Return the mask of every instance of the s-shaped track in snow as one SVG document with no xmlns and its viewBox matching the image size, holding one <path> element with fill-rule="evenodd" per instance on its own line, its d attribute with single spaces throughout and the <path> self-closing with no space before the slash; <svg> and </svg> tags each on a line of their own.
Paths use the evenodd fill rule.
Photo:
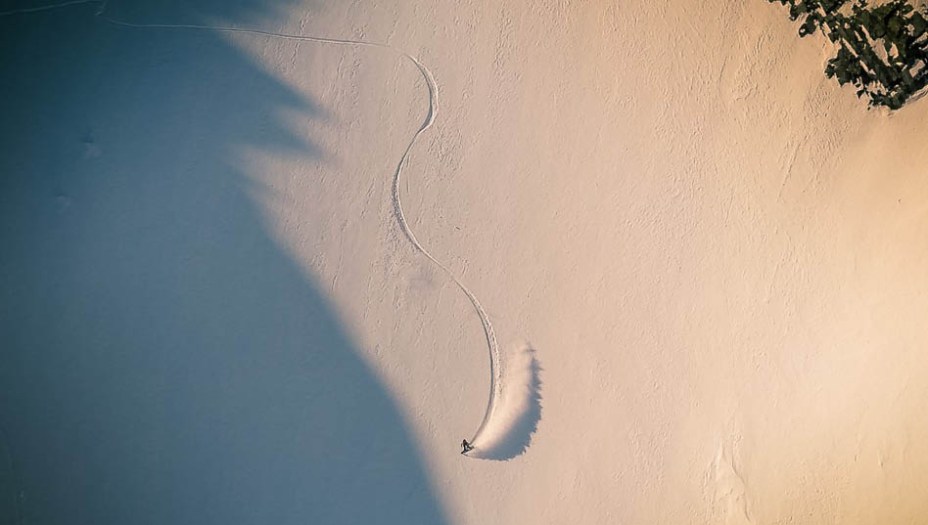
<svg viewBox="0 0 928 525">
<path fill-rule="evenodd" d="M 447 266 L 436 259 L 419 241 L 406 220 L 400 196 L 400 183 L 404 168 L 407 164 L 410 152 L 421 135 L 434 123 L 437 112 L 437 86 L 430 70 L 413 55 L 387 44 L 359 40 L 341 39 L 275 32 L 257 29 L 191 24 L 152 24 L 128 22 L 112 18 L 105 14 L 107 0 L 73 0 L 62 3 L 39 7 L 0 12 L 0 16 L 48 10 L 81 4 L 100 4 L 96 15 L 107 22 L 122 27 L 146 29 L 190 30 L 248 34 L 333 45 L 376 48 L 388 50 L 411 62 L 421 74 L 428 87 L 428 112 L 423 122 L 410 140 L 401 157 L 393 174 L 392 199 L 395 215 L 404 234 L 417 251 L 446 273 L 472 304 L 481 321 L 489 354 L 490 372 L 490 391 L 485 415 L 471 441 L 479 448 L 479 439 L 491 418 L 501 389 L 500 355 L 497 341 L 493 327 L 485 310 L 475 295 Z"/>
</svg>

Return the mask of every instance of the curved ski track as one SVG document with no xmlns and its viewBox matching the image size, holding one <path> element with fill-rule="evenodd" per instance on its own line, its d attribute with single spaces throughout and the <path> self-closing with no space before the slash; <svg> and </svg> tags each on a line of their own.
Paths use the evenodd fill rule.
<svg viewBox="0 0 928 525">
<path fill-rule="evenodd" d="M 410 152 L 420 136 L 433 124 L 437 113 L 437 86 L 430 70 L 413 55 L 386 44 L 357 40 L 341 39 L 275 32 L 256 29 L 190 24 L 148 24 L 127 22 L 109 17 L 105 14 L 107 0 L 73 0 L 57 4 L 0 12 L 1 16 L 50 10 L 74 5 L 96 3 L 100 4 L 96 16 L 114 25 L 131 28 L 181 30 L 193 30 L 251 34 L 291 40 L 313 42 L 323 44 L 377 48 L 388 50 L 411 62 L 418 70 L 427 84 L 429 99 L 428 114 L 406 147 L 394 172 L 392 188 L 392 200 L 397 220 L 407 238 L 417 251 L 442 270 L 468 298 L 480 319 L 486 340 L 489 356 L 491 383 L 487 407 L 483 420 L 471 440 L 475 445 L 479 445 L 479 439 L 489 422 L 500 393 L 501 385 L 500 355 L 497 341 L 493 327 L 485 310 L 473 292 L 444 264 L 439 261 L 420 243 L 406 220 L 400 197 L 400 183 L 403 170 L 407 163 Z"/>
</svg>

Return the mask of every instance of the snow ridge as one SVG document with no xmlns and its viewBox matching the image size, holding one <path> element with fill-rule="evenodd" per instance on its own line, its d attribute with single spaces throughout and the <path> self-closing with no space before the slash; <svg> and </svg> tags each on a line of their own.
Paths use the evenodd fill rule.
<svg viewBox="0 0 928 525">
<path fill-rule="evenodd" d="M 407 222 L 400 197 L 400 183 L 404 168 L 407 164 L 410 152 L 420 136 L 434 123 L 437 112 L 437 85 L 430 70 L 414 56 L 404 51 L 386 44 L 359 40 L 341 39 L 275 32 L 257 29 L 190 24 L 155 24 L 133 23 L 115 19 L 105 15 L 105 0 L 96 15 L 102 19 L 115 25 L 132 28 L 196 30 L 249 34 L 325 44 L 376 48 L 388 50 L 411 62 L 421 74 L 428 88 L 428 112 L 423 122 L 411 139 L 400 158 L 393 176 L 392 199 L 395 215 L 404 234 L 417 251 L 441 269 L 455 284 L 470 301 L 481 321 L 489 354 L 490 374 L 491 386 L 486 411 L 482 421 L 471 441 L 479 449 L 480 439 L 490 420 L 500 395 L 501 381 L 500 353 L 494 329 L 487 313 L 476 296 L 449 268 L 434 257 L 419 241 Z M 75 3 L 88 3 L 94 0 L 65 3 L 61 6 Z"/>
</svg>

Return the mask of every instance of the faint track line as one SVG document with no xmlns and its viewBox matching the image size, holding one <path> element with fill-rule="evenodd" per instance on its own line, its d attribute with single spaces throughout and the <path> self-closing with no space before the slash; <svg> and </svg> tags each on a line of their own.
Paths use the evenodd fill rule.
<svg viewBox="0 0 928 525">
<path fill-rule="evenodd" d="M 13 9 L 0 12 L 0 17 L 11 16 L 11 15 L 33 13 L 52 10 L 76 5 L 96 3 L 97 4 L 101 3 L 101 0 L 73 0 L 65 2 L 33 7 Z"/>
</svg>

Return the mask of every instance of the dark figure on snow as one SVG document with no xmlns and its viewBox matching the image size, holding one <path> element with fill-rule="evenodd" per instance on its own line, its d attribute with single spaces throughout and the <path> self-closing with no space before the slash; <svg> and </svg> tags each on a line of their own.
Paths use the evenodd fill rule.
<svg viewBox="0 0 928 525">
<path fill-rule="evenodd" d="M 464 439 L 461 444 L 463 450 L 462 450 L 461 454 L 465 454 L 470 451 L 474 449 L 474 446 L 471 444 L 465 439 Z"/>
</svg>

